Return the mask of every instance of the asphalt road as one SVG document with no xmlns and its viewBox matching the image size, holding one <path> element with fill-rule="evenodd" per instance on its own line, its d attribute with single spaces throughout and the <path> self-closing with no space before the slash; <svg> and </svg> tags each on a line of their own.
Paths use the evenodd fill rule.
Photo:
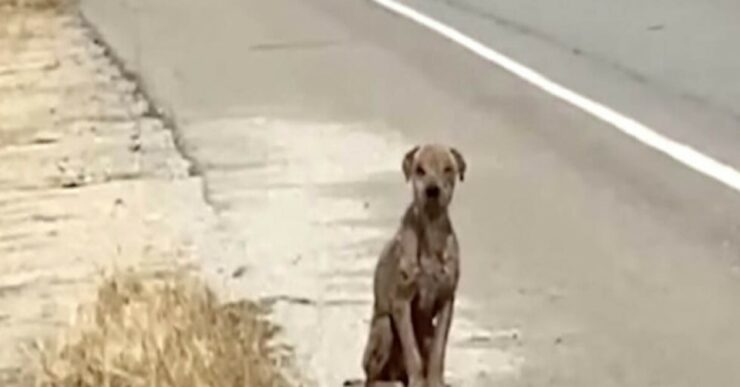
<svg viewBox="0 0 740 387">
<path fill-rule="evenodd" d="M 507 386 L 739 386 L 740 327 L 740 195 L 617 132 L 613 128 L 548 95 L 432 33 L 363 0 L 92 1 L 85 2 L 85 13 L 131 69 L 139 72 L 153 95 L 178 121 L 181 146 L 205 177 L 205 196 L 223 219 L 229 238 L 247 244 L 262 241 L 259 264 L 280 265 L 263 254 L 301 255 L 301 249 L 359 253 L 370 264 L 384 237 L 392 232 L 406 199 L 399 167 L 401 151 L 417 142 L 438 141 L 453 143 L 467 156 L 471 170 L 457 197 L 453 212 L 463 248 L 462 296 L 467 302 L 460 319 L 489 332 L 517 329 L 516 339 L 490 341 L 495 350 L 520 356 L 524 363 L 479 383 Z M 733 79 L 740 60 L 732 38 L 739 28 L 733 19 L 739 7 L 730 1 L 637 2 L 573 1 L 566 7 L 551 2 L 459 0 L 446 1 L 416 0 L 407 2 L 562 83 L 736 167 L 740 167 L 737 109 L 740 87 Z M 343 278 L 342 290 L 367 280 L 369 270 L 333 275 L 357 262 L 321 255 L 323 281 Z M 317 346 L 351 333 L 331 330 Z M 335 225 L 316 233 L 316 223 Z M 364 336 L 341 339 L 360 343 Z"/>
</svg>

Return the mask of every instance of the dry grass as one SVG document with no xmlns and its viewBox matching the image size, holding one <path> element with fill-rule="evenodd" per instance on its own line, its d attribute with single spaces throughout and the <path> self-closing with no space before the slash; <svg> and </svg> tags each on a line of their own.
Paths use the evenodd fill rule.
<svg viewBox="0 0 740 387">
<path fill-rule="evenodd" d="M 277 330 L 264 320 L 264 310 L 253 303 L 245 302 L 221 304 L 213 293 L 198 281 L 184 276 L 146 277 L 139 274 L 128 273 L 117 275 L 105 281 L 99 288 L 96 301 L 90 306 L 81 308 L 77 323 L 54 348 L 41 349 L 41 367 L 37 385 L 52 387 L 133 387 L 137 386 L 188 387 L 280 387 L 288 384 L 281 375 L 280 367 L 269 341 Z"/>
<path fill-rule="evenodd" d="M 44 20 L 49 24 L 54 24 L 53 16 L 63 14 L 73 9 L 77 4 L 77 0 L 0 0 L 0 39 L 8 39 L 11 41 L 0 42 L 0 49 L 7 50 L 9 45 L 16 46 L 27 41 L 37 35 L 40 31 L 35 30 L 40 29 L 45 31 L 49 30 L 49 26 L 38 26 L 40 25 L 26 26 L 28 19 L 39 19 Z"/>
<path fill-rule="evenodd" d="M 52 9 L 71 4 L 73 0 L 0 0 L 0 8 L 28 9 Z"/>
</svg>

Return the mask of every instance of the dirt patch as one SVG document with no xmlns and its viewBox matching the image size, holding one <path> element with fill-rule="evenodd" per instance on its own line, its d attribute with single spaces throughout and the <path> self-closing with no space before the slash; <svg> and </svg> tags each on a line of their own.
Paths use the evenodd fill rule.
<svg viewBox="0 0 740 387">
<path fill-rule="evenodd" d="M 54 347 L 48 347 L 42 351 L 42 365 L 37 385 L 60 387 L 136 386 L 209 387 L 247 386 L 258 387 L 279 387 L 288 385 L 279 372 L 281 366 L 277 354 L 270 345 L 270 340 L 277 330 L 264 319 L 266 309 L 247 301 L 232 303 L 220 303 L 215 294 L 196 279 L 183 275 L 152 276 L 139 273 L 125 273 L 116 275 L 104 281 L 97 291 L 97 300 L 79 309 L 76 323 Z"/>
</svg>

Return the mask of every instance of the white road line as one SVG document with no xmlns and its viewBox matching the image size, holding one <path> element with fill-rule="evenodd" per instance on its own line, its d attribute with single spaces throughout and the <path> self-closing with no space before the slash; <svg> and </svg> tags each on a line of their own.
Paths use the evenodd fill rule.
<svg viewBox="0 0 740 387">
<path fill-rule="evenodd" d="M 637 121 L 554 82 L 543 75 L 488 47 L 476 40 L 449 26 L 394 0 L 370 0 L 395 13 L 413 21 L 439 34 L 550 94 L 577 107 L 595 117 L 609 124 L 644 144 L 661 152 L 681 163 L 726 185 L 735 190 L 740 192 L 740 172 L 686 145 L 666 137 Z"/>
</svg>

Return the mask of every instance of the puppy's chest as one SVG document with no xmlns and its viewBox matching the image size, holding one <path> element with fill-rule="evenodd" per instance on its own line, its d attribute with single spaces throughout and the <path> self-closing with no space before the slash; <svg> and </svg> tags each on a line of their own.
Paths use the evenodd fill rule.
<svg viewBox="0 0 740 387">
<path fill-rule="evenodd" d="M 424 255 L 419 258 L 419 271 L 417 279 L 417 306 L 426 311 L 433 311 L 440 302 L 452 297 L 456 286 L 457 278 L 457 267 L 454 262 L 445 260 L 441 254 L 433 256 Z"/>
</svg>

